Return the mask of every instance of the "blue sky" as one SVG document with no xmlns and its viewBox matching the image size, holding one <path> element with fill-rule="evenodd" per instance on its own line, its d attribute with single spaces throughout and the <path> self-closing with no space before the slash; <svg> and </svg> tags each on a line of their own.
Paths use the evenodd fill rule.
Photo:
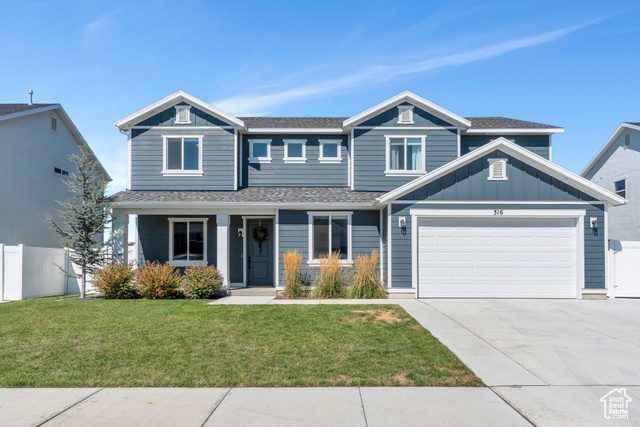
<svg viewBox="0 0 640 427">
<path fill-rule="evenodd" d="M 180 89 L 235 115 L 306 116 L 352 116 L 407 89 L 462 116 L 504 116 L 565 127 L 566 133 L 554 136 L 553 161 L 578 173 L 622 121 L 640 121 L 640 87 L 639 83 L 640 7 L 636 2 L 554 1 L 518 2 L 450 2 L 405 0 L 401 2 L 288 1 L 200 2 L 79 2 L 39 1 L 3 2 L 0 22 L 0 102 L 27 102 L 27 89 L 34 89 L 34 102 L 61 102 L 114 179 L 111 191 L 123 190 L 126 180 L 126 139 L 112 123 Z"/>
</svg>

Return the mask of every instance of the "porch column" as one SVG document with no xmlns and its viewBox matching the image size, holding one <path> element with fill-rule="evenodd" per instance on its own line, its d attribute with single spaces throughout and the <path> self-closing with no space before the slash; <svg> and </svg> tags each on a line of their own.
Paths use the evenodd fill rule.
<svg viewBox="0 0 640 427">
<path fill-rule="evenodd" d="M 128 263 L 128 234 L 129 216 L 126 214 L 118 214 L 112 225 L 112 257 L 114 262 Z"/>
<path fill-rule="evenodd" d="M 223 277 L 223 285 L 227 290 L 229 287 L 229 255 L 230 249 L 229 226 L 229 214 L 216 214 L 217 234 L 217 243 L 216 247 L 217 255 L 217 261 L 216 266 Z"/>
</svg>

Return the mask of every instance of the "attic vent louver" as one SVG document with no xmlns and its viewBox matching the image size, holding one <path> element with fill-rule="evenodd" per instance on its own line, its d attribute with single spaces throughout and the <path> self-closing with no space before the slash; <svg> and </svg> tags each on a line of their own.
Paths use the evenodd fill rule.
<svg viewBox="0 0 640 427">
<path fill-rule="evenodd" d="M 628 133 L 626 134 L 625 135 L 625 139 L 624 143 L 625 147 L 628 147 L 630 144 L 630 134 Z"/>
<path fill-rule="evenodd" d="M 488 180 L 507 180 L 506 171 L 506 159 L 489 159 L 489 175 Z"/>
<path fill-rule="evenodd" d="M 57 131 L 57 118 L 52 116 L 51 115 L 50 122 L 50 127 L 52 131 Z"/>
</svg>

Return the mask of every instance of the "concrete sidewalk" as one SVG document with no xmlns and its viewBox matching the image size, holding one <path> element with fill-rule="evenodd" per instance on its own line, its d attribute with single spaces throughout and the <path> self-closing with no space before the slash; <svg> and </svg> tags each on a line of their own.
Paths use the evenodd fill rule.
<svg viewBox="0 0 640 427">
<path fill-rule="evenodd" d="M 414 426 L 504 425 L 525 426 L 531 424 L 488 388 L 365 388 L 349 387 L 344 388 L 143 388 L 91 389 L 0 389 L 0 425 L 5 426 L 220 426 L 391 426 L 395 425 Z"/>
</svg>

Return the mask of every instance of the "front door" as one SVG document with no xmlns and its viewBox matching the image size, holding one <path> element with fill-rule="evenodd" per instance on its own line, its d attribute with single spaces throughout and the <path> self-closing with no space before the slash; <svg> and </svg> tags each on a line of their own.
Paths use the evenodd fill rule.
<svg viewBox="0 0 640 427">
<path fill-rule="evenodd" d="M 246 223 L 247 227 L 246 231 L 247 235 L 247 260 L 248 286 L 273 286 L 274 267 L 273 246 L 274 233 L 273 230 L 273 219 L 248 219 Z"/>
</svg>

